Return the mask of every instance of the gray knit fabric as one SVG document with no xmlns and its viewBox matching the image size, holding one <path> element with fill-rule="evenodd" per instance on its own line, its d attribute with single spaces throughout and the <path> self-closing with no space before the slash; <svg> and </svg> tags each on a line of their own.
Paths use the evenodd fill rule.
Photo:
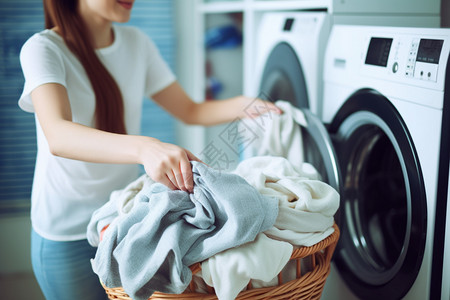
<svg viewBox="0 0 450 300">
<path fill-rule="evenodd" d="M 206 259 L 219 252 L 254 240 L 257 234 L 272 227 L 278 214 L 278 201 L 260 194 L 240 176 L 215 170 L 197 162 L 191 162 L 194 179 L 194 192 L 190 194 L 179 190 L 173 191 L 161 184 L 156 183 L 144 189 L 137 194 L 138 199 L 129 214 L 119 217 L 106 232 L 103 240 L 99 245 L 96 257 L 92 261 L 93 270 L 107 287 L 123 287 L 126 293 L 134 299 L 148 299 L 155 290 L 166 293 L 182 293 L 188 285 L 192 276 L 189 266 Z"/>
</svg>

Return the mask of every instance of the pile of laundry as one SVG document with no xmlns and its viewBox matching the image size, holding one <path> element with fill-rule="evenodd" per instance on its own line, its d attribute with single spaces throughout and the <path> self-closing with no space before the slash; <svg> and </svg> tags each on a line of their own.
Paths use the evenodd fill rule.
<svg viewBox="0 0 450 300">
<path fill-rule="evenodd" d="M 200 162 L 191 162 L 194 181 L 193 193 L 170 189 L 151 180 L 147 175 L 143 175 L 123 189 L 113 192 L 109 201 L 94 213 L 87 231 L 89 244 L 98 248 L 95 258 L 91 261 L 93 269 L 104 285 L 110 288 L 121 287 L 134 299 L 146 300 L 156 291 L 175 294 L 181 294 L 193 279 L 202 292 L 202 283 L 214 287 L 216 294 L 220 300 L 235 299 L 251 280 L 254 287 L 277 285 L 276 276 L 287 266 L 294 247 L 313 245 L 333 233 L 334 215 L 339 205 L 339 195 L 332 187 L 321 181 L 319 175 L 312 166 L 306 163 L 293 164 L 290 160 L 281 156 L 263 155 L 244 159 L 232 173 L 213 169 Z M 188 266 L 201 261 L 202 270 L 194 276 Z"/>
</svg>

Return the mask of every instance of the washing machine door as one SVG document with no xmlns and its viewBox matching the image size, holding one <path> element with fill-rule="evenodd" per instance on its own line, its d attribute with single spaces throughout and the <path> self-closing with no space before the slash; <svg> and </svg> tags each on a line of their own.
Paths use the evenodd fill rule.
<svg viewBox="0 0 450 300">
<path fill-rule="evenodd" d="M 396 109 L 389 100 L 374 90 L 364 89 L 353 94 L 340 109 L 329 127 L 329 132 L 333 134 L 333 141 L 338 157 L 343 183 L 340 207 L 337 220 L 341 231 L 341 236 L 334 254 L 334 260 L 339 272 L 353 292 L 362 299 L 398 299 L 405 295 L 415 281 L 422 262 L 425 246 L 427 219 L 427 205 L 423 178 L 419 161 L 413 142 L 407 128 Z"/>
<path fill-rule="evenodd" d="M 304 145 L 303 153 L 305 161 L 313 165 L 321 175 L 322 180 L 326 182 L 339 191 L 340 187 L 340 178 L 336 155 L 327 131 L 320 120 L 309 109 L 309 101 L 305 78 L 301 63 L 293 48 L 287 42 L 280 42 L 272 50 L 266 62 L 260 84 L 260 98 L 271 101 L 282 100 L 288 101 L 294 106 L 302 110 L 307 120 L 308 126 L 304 127 L 300 126 Z"/>
<path fill-rule="evenodd" d="M 338 191 L 342 190 L 341 181 L 341 177 L 336 152 L 334 149 L 332 142 L 327 130 L 319 118 L 306 108 L 300 110 L 302 110 L 305 116 L 307 123 L 307 127 L 300 126 L 303 139 L 303 149 L 304 161 L 309 163 L 314 166 L 321 176 L 321 179 Z"/>
<path fill-rule="evenodd" d="M 309 108 L 309 104 L 308 95 L 304 73 L 301 63 L 293 48 L 287 42 L 280 42 L 272 50 L 265 64 L 264 69 L 260 83 L 260 98 L 267 100 L 275 101 L 281 99 L 289 101 L 299 108 Z"/>
</svg>

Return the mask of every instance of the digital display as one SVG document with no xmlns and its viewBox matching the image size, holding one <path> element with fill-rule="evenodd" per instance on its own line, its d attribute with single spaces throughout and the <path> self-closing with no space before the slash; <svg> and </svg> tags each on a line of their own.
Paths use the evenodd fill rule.
<svg viewBox="0 0 450 300">
<path fill-rule="evenodd" d="M 421 39 L 419 45 L 416 61 L 421 62 L 436 64 L 438 64 L 443 44 L 443 40 L 427 39 Z"/>
<path fill-rule="evenodd" d="M 283 29 L 283 31 L 290 31 L 294 22 L 294 19 L 293 18 L 290 18 L 286 19 Z"/>
<path fill-rule="evenodd" d="M 393 39 L 391 38 L 384 38 L 374 37 L 371 38 L 366 57 L 365 64 L 386 67 L 387 65 L 388 58 Z"/>
</svg>

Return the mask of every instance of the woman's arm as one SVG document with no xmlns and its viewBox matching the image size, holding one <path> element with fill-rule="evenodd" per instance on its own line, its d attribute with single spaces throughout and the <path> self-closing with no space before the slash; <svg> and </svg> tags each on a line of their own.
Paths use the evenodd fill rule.
<svg viewBox="0 0 450 300">
<path fill-rule="evenodd" d="M 103 163 L 126 163 L 133 164 L 138 163 L 143 165 L 148 175 L 154 180 L 162 183 L 171 188 L 192 191 L 193 186 L 192 173 L 189 160 L 199 160 L 187 150 L 175 145 L 165 143 L 150 137 L 116 134 L 103 131 L 79 124 L 72 121 L 70 105 L 66 89 L 61 84 L 49 83 L 36 88 L 31 95 L 37 117 L 47 139 L 51 153 L 57 156 L 90 162 Z"/>
<path fill-rule="evenodd" d="M 200 103 L 196 103 L 188 96 L 176 81 L 166 88 L 152 96 L 153 100 L 177 118 L 187 124 L 192 124 L 210 126 L 233 121 L 237 118 L 241 118 L 256 117 L 269 111 L 280 114 L 281 110 L 276 106 L 273 103 L 259 99 L 240 96 L 224 100 L 211 101 L 207 101 Z"/>
</svg>

